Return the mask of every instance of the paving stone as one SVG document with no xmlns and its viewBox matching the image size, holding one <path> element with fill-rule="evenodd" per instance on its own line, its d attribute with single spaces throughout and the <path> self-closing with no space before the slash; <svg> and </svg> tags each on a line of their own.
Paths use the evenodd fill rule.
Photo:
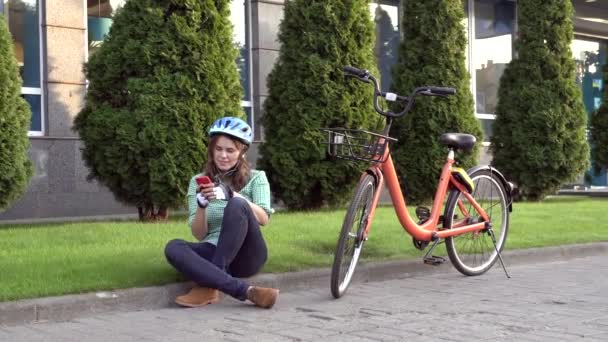
<svg viewBox="0 0 608 342">
<path fill-rule="evenodd" d="M 508 280 L 498 272 L 471 278 L 452 273 L 432 273 L 376 282 L 353 284 L 345 296 L 337 300 L 332 298 L 327 287 L 281 293 L 280 300 L 272 310 L 264 310 L 227 298 L 216 304 L 197 309 L 170 308 L 142 311 L 106 313 L 65 322 L 44 322 L 11 327 L 0 327 L 0 341 L 91 341 L 95 342 L 146 341 L 348 341 L 571 341 L 580 340 L 597 342 L 608 340 L 608 293 L 603 290 L 608 280 L 608 255 L 600 255 L 564 261 L 514 265 L 509 268 L 514 277 Z"/>
</svg>

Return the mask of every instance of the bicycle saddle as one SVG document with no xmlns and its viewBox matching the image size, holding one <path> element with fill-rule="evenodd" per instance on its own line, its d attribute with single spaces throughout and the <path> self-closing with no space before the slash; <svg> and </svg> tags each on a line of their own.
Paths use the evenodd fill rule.
<svg viewBox="0 0 608 342">
<path fill-rule="evenodd" d="M 468 151 L 472 149 L 475 144 L 476 140 L 475 136 L 469 134 L 455 133 L 446 133 L 441 135 L 440 139 L 440 143 L 451 148 L 456 149 L 460 149 L 464 151 Z"/>
</svg>

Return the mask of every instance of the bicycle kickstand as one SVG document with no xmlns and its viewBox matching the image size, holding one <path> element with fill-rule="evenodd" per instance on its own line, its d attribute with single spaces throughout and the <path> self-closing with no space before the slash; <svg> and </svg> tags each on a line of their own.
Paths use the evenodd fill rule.
<svg viewBox="0 0 608 342">
<path fill-rule="evenodd" d="M 487 229 L 492 239 L 494 247 L 502 267 L 504 271 L 507 278 L 509 279 L 511 278 L 508 272 L 507 271 L 500 253 L 498 250 L 496 243 L 496 239 L 493 230 L 491 226 L 489 226 L 488 229 Z"/>
</svg>

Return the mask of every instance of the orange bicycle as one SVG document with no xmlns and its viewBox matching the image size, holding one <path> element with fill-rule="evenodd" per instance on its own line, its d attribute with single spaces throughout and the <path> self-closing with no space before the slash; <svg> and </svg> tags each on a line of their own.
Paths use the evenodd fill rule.
<svg viewBox="0 0 608 342">
<path fill-rule="evenodd" d="M 328 153 L 335 157 L 350 160 L 370 162 L 369 166 L 362 174 L 345 217 L 336 247 L 331 277 L 331 293 L 336 298 L 341 297 L 346 291 L 352 279 L 363 245 L 367 241 L 382 187 L 385 181 L 397 215 L 404 230 L 411 235 L 416 248 L 423 250 L 431 243 L 431 247 L 423 257 L 425 263 L 435 265 L 443 263 L 445 258 L 432 255 L 432 250 L 444 240 L 450 261 L 457 270 L 468 276 L 481 275 L 490 269 L 498 258 L 505 273 L 509 277 L 500 254 L 505 244 L 509 225 L 509 216 L 512 209 L 512 194 L 514 187 L 500 172 L 491 166 L 485 165 L 476 166 L 466 171 L 455 166 L 455 150 L 468 151 L 474 146 L 476 139 L 472 134 L 448 133 L 441 135 L 440 142 L 447 147 L 447 154 L 431 209 L 423 207 L 416 207 L 417 222 L 409 215 L 389 149 L 389 143 L 397 140 L 389 136 L 392 120 L 405 115 L 413 107 L 417 95 L 445 97 L 456 93 L 455 89 L 442 87 L 417 87 L 408 97 L 380 91 L 376 78 L 367 71 L 352 67 L 344 67 L 345 74 L 366 83 L 374 84 L 374 109 L 385 118 L 385 124 L 381 134 L 357 129 L 335 128 L 322 128 L 328 135 Z M 379 105 L 378 97 L 403 104 L 403 110 L 399 112 L 383 111 Z M 443 207 L 443 215 L 439 214 Z"/>
</svg>

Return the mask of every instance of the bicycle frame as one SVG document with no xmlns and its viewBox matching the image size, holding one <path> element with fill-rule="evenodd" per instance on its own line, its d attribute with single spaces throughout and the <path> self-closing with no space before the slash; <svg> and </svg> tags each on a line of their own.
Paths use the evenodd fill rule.
<svg viewBox="0 0 608 342">
<path fill-rule="evenodd" d="M 469 232 L 479 231 L 486 228 L 489 218 L 486 213 L 462 184 L 453 177 L 451 170 L 454 161 L 454 151 L 450 150 L 447 158 L 442 170 L 431 210 L 431 217 L 427 221 L 420 225 L 416 223 L 407 210 L 407 205 L 402 193 L 399 182 L 388 145 L 384 153 L 387 158 L 386 162 L 382 163 L 373 164 L 364 172 L 375 175 L 377 182 L 377 190 L 373 199 L 372 204 L 365 229 L 364 238 L 368 235 L 380 195 L 381 189 L 384 183 L 384 179 L 386 176 L 386 184 L 393 202 L 393 206 L 401 224 L 405 231 L 411 235 L 416 239 L 422 241 L 433 241 L 442 238 L 459 235 Z M 468 224 L 461 222 L 451 229 L 439 230 L 440 211 L 448 190 L 450 184 L 455 187 L 458 188 L 484 220 L 483 222 Z M 461 201 L 458 204 L 462 211 L 466 211 Z"/>
</svg>

